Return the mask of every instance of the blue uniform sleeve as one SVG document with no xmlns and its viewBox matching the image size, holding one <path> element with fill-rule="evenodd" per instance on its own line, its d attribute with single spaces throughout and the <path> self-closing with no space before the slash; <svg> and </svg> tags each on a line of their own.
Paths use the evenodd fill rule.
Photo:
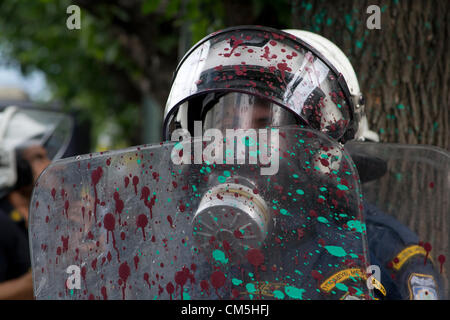
<svg viewBox="0 0 450 320">
<path fill-rule="evenodd" d="M 393 217 L 388 215 L 375 206 L 364 202 L 364 208 L 366 219 L 367 233 L 368 243 L 372 264 L 379 264 L 381 271 L 382 282 L 385 286 L 387 291 L 386 299 L 445 299 L 443 283 L 439 270 L 434 264 L 431 257 L 427 256 L 427 252 L 423 246 L 419 245 L 419 238 L 415 233 Z"/>
</svg>

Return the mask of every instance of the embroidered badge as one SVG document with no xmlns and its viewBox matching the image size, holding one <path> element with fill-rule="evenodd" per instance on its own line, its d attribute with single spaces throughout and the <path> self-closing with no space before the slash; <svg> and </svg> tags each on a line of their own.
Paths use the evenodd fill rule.
<svg viewBox="0 0 450 320">
<path fill-rule="evenodd" d="M 437 285 L 435 281 L 433 276 L 429 275 L 422 274 L 412 273 L 409 278 L 408 284 L 410 293 L 410 300 L 438 300 L 437 289 Z"/>
</svg>

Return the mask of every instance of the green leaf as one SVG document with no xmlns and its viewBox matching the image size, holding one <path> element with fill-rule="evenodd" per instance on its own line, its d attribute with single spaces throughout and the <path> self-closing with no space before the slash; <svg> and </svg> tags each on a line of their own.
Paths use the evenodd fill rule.
<svg viewBox="0 0 450 320">
<path fill-rule="evenodd" d="M 161 1 L 162 0 L 147 0 L 143 2 L 141 6 L 141 12 L 144 16 L 145 15 L 152 13 L 157 10 Z"/>
</svg>

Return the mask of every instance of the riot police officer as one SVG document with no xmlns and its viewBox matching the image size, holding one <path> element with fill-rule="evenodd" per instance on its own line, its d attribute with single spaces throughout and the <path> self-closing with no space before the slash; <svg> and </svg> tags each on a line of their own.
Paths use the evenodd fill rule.
<svg viewBox="0 0 450 320">
<path fill-rule="evenodd" d="M 165 112 L 164 133 L 167 139 L 178 127 L 193 131 L 195 121 L 203 121 L 203 130 L 210 128 L 222 129 L 235 128 L 245 129 L 298 124 L 324 132 L 342 144 L 352 139 L 359 140 L 379 141 L 378 135 L 369 129 L 364 110 L 364 98 L 360 90 L 357 78 L 349 60 L 335 44 L 316 34 L 299 30 L 288 30 L 284 34 L 272 29 L 256 28 L 257 32 L 245 27 L 211 36 L 207 46 L 198 43 L 183 59 L 177 69 Z M 364 210 L 371 263 L 380 267 L 382 285 L 377 287 L 379 298 L 396 299 L 443 299 L 443 289 L 439 282 L 439 275 L 430 259 L 423 261 L 428 252 L 420 245 L 417 235 L 394 219 L 369 203 L 364 203 Z M 368 177 L 377 178 L 385 172 L 384 164 L 372 160 L 372 166 L 362 168 L 355 154 L 355 161 L 363 182 Z M 291 63 L 299 53 L 282 46 L 283 39 L 299 42 L 293 47 L 305 50 L 302 62 L 296 71 Z M 337 270 L 324 281 L 334 281 L 352 271 L 348 269 Z M 326 82 L 327 76 L 338 83 L 336 87 Z M 377 169 L 379 173 L 372 177 Z"/>
<path fill-rule="evenodd" d="M 65 152 L 66 142 L 63 138 L 57 143 L 61 137 L 56 137 L 62 130 L 56 130 L 60 125 L 67 126 L 66 129 L 70 130 L 70 124 L 61 120 L 61 116 L 51 112 L 8 106 L 0 113 L 0 156 L 1 160 L 0 173 L 0 227 L 3 231 L 0 231 L 0 299 L 24 299 L 33 297 L 30 254 L 28 242 L 28 225 L 29 207 L 33 185 L 37 180 L 42 171 L 50 164 L 50 159 L 61 156 Z"/>
</svg>

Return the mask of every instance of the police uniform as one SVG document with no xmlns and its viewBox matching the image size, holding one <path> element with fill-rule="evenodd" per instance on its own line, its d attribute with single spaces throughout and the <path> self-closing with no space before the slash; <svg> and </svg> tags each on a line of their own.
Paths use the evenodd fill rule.
<svg viewBox="0 0 450 320">
<path fill-rule="evenodd" d="M 12 220 L 11 215 L 12 214 L 14 218 L 14 211 L 11 205 L 6 200 L 2 200 L 0 203 L 0 283 L 9 280 L 19 277 L 27 272 L 31 268 L 31 264 L 27 232 L 22 222 L 18 221 L 16 222 Z"/>
<path fill-rule="evenodd" d="M 387 293 L 386 299 L 399 299 L 424 300 L 445 299 L 441 276 L 431 257 L 427 255 L 425 248 L 420 245 L 418 236 L 408 228 L 391 216 L 387 215 L 374 205 L 366 203 L 364 205 L 367 230 L 368 245 L 370 251 L 371 263 L 380 266 L 381 272 L 381 280 L 386 288 Z"/>
</svg>

